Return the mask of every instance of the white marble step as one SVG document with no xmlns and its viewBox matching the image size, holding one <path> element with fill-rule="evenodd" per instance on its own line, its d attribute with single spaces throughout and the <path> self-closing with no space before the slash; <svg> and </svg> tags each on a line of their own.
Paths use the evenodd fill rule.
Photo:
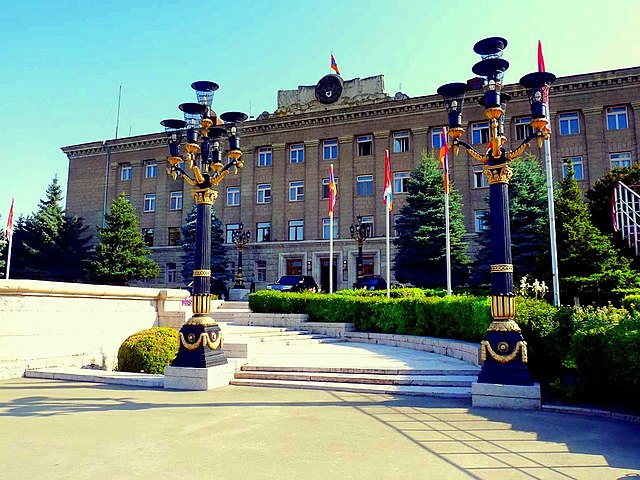
<svg viewBox="0 0 640 480">
<path fill-rule="evenodd" d="M 383 367 L 377 368 L 344 367 L 302 366 L 266 365 L 243 365 L 240 371 L 247 372 L 276 372 L 280 373 L 287 372 L 301 373 L 344 374 L 369 375 L 389 375 L 412 376 L 416 375 L 443 376 L 478 376 L 480 369 L 470 365 L 468 368 L 463 366 L 458 366 L 450 368 L 416 368 L 412 369 L 400 368 L 387 368 Z"/>
<path fill-rule="evenodd" d="M 164 375 L 97 370 L 72 368 L 56 367 L 57 368 L 26 370 L 23 377 L 32 378 L 100 383 L 123 385 L 150 388 L 163 388 L 164 382 Z"/>
</svg>

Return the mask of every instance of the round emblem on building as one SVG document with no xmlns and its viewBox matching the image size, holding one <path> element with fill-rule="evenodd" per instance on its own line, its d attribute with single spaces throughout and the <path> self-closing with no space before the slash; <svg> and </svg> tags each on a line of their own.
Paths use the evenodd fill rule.
<svg viewBox="0 0 640 480">
<path fill-rule="evenodd" d="M 330 104 L 336 102 L 341 96 L 343 89 L 343 80 L 338 75 L 330 74 L 323 77 L 317 84 L 315 90 L 315 96 L 318 101 L 323 104 Z"/>
</svg>

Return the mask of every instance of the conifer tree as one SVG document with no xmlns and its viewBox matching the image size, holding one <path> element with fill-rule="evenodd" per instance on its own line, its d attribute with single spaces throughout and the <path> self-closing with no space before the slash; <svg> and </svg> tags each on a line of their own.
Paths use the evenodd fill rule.
<svg viewBox="0 0 640 480">
<path fill-rule="evenodd" d="M 423 153 L 423 158 L 411 175 L 408 184 L 408 192 L 406 204 L 400 210 L 400 218 L 395 222 L 398 235 L 394 241 L 397 251 L 394 261 L 394 270 L 397 281 L 427 288 L 446 287 L 446 242 L 443 173 L 437 160 Z M 466 253 L 467 245 L 463 240 L 465 230 L 462 213 L 461 196 L 451 183 L 449 199 L 450 211 L 450 234 L 452 277 L 452 285 L 462 285 L 467 280 L 469 259 Z"/>
<path fill-rule="evenodd" d="M 144 241 L 133 206 L 128 202 L 123 193 L 113 201 L 109 213 L 105 216 L 106 226 L 98 229 L 100 242 L 96 247 L 95 258 L 91 266 L 91 276 L 93 280 L 107 284 L 125 285 L 134 280 L 144 280 L 159 276 L 159 268 L 157 263 L 148 257 L 150 251 Z"/>
</svg>

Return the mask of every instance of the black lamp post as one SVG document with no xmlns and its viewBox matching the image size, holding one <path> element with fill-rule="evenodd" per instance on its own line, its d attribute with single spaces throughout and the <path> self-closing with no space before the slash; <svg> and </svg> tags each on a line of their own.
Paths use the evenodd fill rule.
<svg viewBox="0 0 640 480">
<path fill-rule="evenodd" d="M 358 249 L 357 266 L 357 278 L 361 278 L 363 275 L 363 247 L 364 243 L 371 235 L 371 225 L 367 223 L 362 223 L 362 217 L 358 216 L 357 219 L 357 224 L 352 224 L 350 227 L 351 238 L 355 241 Z"/>
<path fill-rule="evenodd" d="M 243 273 L 243 251 L 246 245 L 250 241 L 251 231 L 244 231 L 243 223 L 239 223 L 239 228 L 232 233 L 232 241 L 236 246 L 238 253 L 237 271 L 234 282 L 234 289 L 245 289 Z"/>
<path fill-rule="evenodd" d="M 464 132 L 462 121 L 462 107 L 468 86 L 464 83 L 451 83 L 440 87 L 437 92 L 443 96 L 448 115 L 449 135 L 453 152 L 456 156 L 461 145 L 476 160 L 484 164 L 483 171 L 487 176 L 490 188 L 491 266 L 491 312 L 493 320 L 481 345 L 484 364 L 478 379 L 479 383 L 533 385 L 527 366 L 527 345 L 515 320 L 515 296 L 513 288 L 513 269 L 511 249 L 508 184 L 513 172 L 508 163 L 522 154 L 532 140 L 536 138 L 539 148 L 548 136 L 546 113 L 546 103 L 549 86 L 556 78 L 552 73 L 538 72 L 527 74 L 519 82 L 526 88 L 531 108 L 533 132 L 515 150 L 506 150 L 503 146 L 505 142 L 503 118 L 509 95 L 502 92 L 502 79 L 510 64 L 501 57 L 508 41 L 499 37 L 492 37 L 479 41 L 474 47 L 474 51 L 481 55 L 482 60 L 473 66 L 472 71 L 484 79 L 484 95 L 479 102 L 484 108 L 484 114 L 490 122 L 490 138 L 485 153 L 481 153 L 460 139 Z"/>
<path fill-rule="evenodd" d="M 222 351 L 222 336 L 219 326 L 210 316 L 211 253 L 211 208 L 219 193 L 212 189 L 232 170 L 236 173 L 243 165 L 237 129 L 239 124 L 248 118 L 243 112 L 228 112 L 218 116 L 212 109 L 213 94 L 219 87 L 215 82 L 199 81 L 190 85 L 196 92 L 198 103 L 180 103 L 179 108 L 184 114 L 184 120 L 170 119 L 161 122 L 168 134 L 169 152 L 167 173 L 175 179 L 180 176 L 193 187 L 192 194 L 197 206 L 196 239 L 193 278 L 192 307 L 193 315 L 180 330 L 180 344 L 178 353 L 171 365 L 175 367 L 189 367 L 204 368 L 228 363 Z M 230 149 L 225 150 L 222 143 L 226 136 Z M 182 156 L 179 151 L 185 137 L 184 149 L 186 153 Z M 223 158 L 227 158 L 227 164 L 223 163 Z"/>
</svg>

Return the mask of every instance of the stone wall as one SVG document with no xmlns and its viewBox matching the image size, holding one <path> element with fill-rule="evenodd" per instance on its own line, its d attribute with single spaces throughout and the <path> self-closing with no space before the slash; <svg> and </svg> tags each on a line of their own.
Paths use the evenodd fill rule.
<svg viewBox="0 0 640 480">
<path fill-rule="evenodd" d="M 113 369 L 116 365 L 118 347 L 132 333 L 155 326 L 177 326 L 182 325 L 191 308 L 182 304 L 182 299 L 188 297 L 189 293 L 183 290 L 109 286 L 23 280 L 0 280 L 0 379 L 21 377 L 26 369 L 54 366 L 82 367 L 92 365 Z"/>
</svg>

